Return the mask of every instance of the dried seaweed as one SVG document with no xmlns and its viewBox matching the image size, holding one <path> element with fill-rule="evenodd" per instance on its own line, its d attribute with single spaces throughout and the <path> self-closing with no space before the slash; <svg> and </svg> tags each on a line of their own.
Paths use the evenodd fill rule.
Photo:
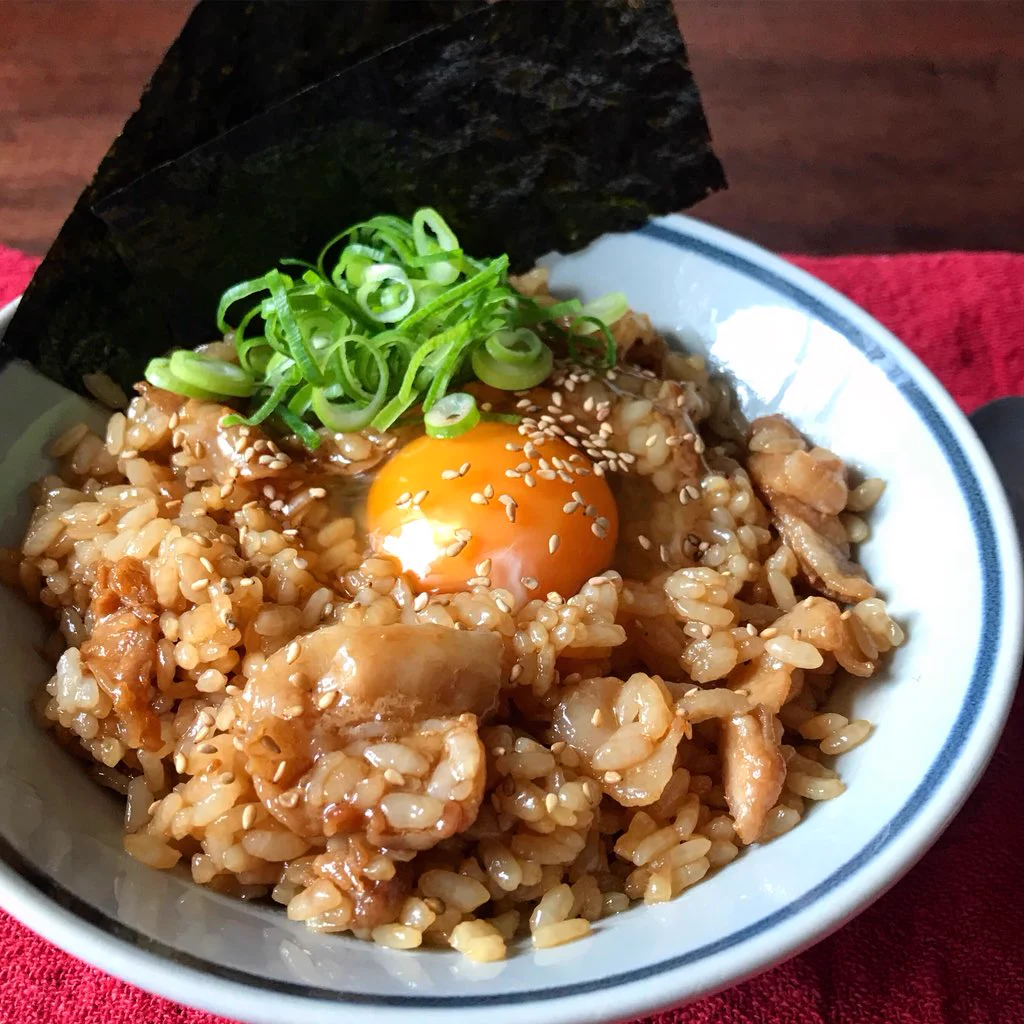
<svg viewBox="0 0 1024 1024">
<path fill-rule="evenodd" d="M 163 80 L 159 71 L 136 116 L 145 122 L 137 132 L 130 123 L 88 192 L 75 215 L 99 214 L 61 246 L 50 284 L 64 299 L 57 317 L 30 295 L 29 335 L 16 320 L 18 352 L 72 387 L 86 368 L 101 367 L 128 384 L 149 356 L 175 343 L 192 344 L 208 337 L 217 296 L 228 283 L 263 272 L 282 255 L 314 256 L 321 242 L 340 227 L 386 209 L 407 215 L 423 204 L 442 210 L 470 252 L 485 255 L 507 250 L 520 267 L 549 250 L 571 251 L 607 231 L 632 229 L 654 214 L 685 208 L 724 184 L 670 4 L 661 0 L 636 8 L 611 0 L 537 0 L 528 4 L 446 6 L 444 15 L 403 27 L 400 45 L 376 45 L 373 32 L 324 79 L 328 63 L 310 56 L 306 78 L 322 79 L 292 96 L 295 79 L 277 67 L 289 84 L 277 92 L 265 82 L 260 96 L 239 100 L 234 89 L 210 84 L 211 55 L 189 57 L 192 70 Z M 142 135 L 182 106 L 205 100 L 213 107 L 190 137 L 194 147 L 155 166 L 142 164 Z M 87 281 L 68 273 L 83 241 L 96 247 L 85 262 Z M 267 8 L 255 7 L 284 37 L 289 27 Z M 249 43 L 242 37 L 233 65 L 243 69 Z M 187 132 L 158 150 L 161 156 L 186 143 Z M 275 54 L 286 59 L 289 44 L 277 38 Z M 306 14 L 305 30 L 315 35 L 314 16 Z"/>
</svg>

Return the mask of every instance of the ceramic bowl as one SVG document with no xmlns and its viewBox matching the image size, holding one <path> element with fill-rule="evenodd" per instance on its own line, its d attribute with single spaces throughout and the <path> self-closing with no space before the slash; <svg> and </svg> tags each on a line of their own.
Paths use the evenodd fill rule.
<svg viewBox="0 0 1024 1024">
<path fill-rule="evenodd" d="M 768 968 L 838 928 L 895 882 L 929 848 L 971 792 L 993 749 L 1009 706 L 1020 663 L 1022 613 L 1020 557 L 1006 500 L 983 449 L 954 403 L 917 359 L 870 317 L 824 285 L 753 245 L 689 219 L 670 216 L 631 234 L 606 236 L 577 255 L 549 258 L 554 290 L 588 298 L 619 289 L 663 331 L 707 356 L 732 378 L 747 417 L 778 411 L 864 472 L 889 481 L 861 558 L 909 637 L 882 674 L 844 695 L 854 713 L 877 724 L 869 742 L 838 760 L 847 793 L 813 808 L 795 830 L 764 846 L 747 849 L 736 861 L 671 903 L 634 909 L 599 923 L 588 940 L 544 952 L 522 949 L 505 962 L 477 965 L 450 951 L 392 952 L 357 940 L 313 934 L 272 907 L 234 901 L 193 885 L 186 874 L 152 872 L 121 852 L 121 807 L 33 724 L 27 703 L 49 671 L 34 649 L 43 632 L 33 612 L 9 592 L 0 593 L 0 631 L 6 667 L 0 693 L 0 903 L 32 928 L 84 960 L 153 992 L 253 1024 L 359 1024 L 370 1021 L 463 1022 L 519 1018 L 534 1023 L 613 1020 L 696 998 Z M 45 470 L 41 449 L 62 427 L 97 410 L 17 364 L 0 374 L 0 506 L 4 544 L 18 543 L 28 510 L 26 486 Z"/>
</svg>

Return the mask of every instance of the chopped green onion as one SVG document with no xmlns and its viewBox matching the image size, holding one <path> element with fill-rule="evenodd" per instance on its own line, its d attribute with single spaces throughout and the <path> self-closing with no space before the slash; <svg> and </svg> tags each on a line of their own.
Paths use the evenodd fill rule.
<svg viewBox="0 0 1024 1024">
<path fill-rule="evenodd" d="M 521 328 L 511 331 L 506 330 L 496 332 L 489 337 L 485 343 L 486 352 L 499 362 L 512 363 L 521 366 L 529 366 L 541 358 L 543 345 L 536 333 L 526 328 Z"/>
<path fill-rule="evenodd" d="M 207 358 L 191 351 L 178 350 L 171 355 L 169 365 L 171 374 L 184 383 L 203 390 L 210 394 L 237 397 L 250 397 L 257 387 L 253 377 L 238 365 L 223 360 Z"/>
<path fill-rule="evenodd" d="M 525 390 L 540 384 L 550 375 L 553 364 L 553 354 L 547 346 L 542 346 L 542 353 L 533 363 L 526 365 L 498 361 L 489 352 L 486 347 L 478 347 L 472 354 L 472 367 L 479 379 L 490 386 L 504 390 L 513 391 Z"/>
<path fill-rule="evenodd" d="M 217 400 L 219 396 L 214 392 L 202 387 L 190 384 L 179 378 L 172 372 L 169 358 L 156 358 L 151 360 L 147 366 L 144 374 L 147 381 L 156 387 L 188 397 L 209 400 Z"/>
<path fill-rule="evenodd" d="M 234 340 L 238 363 L 183 352 L 150 363 L 145 376 L 155 385 L 190 397 L 247 402 L 247 410 L 226 416 L 224 422 L 257 425 L 270 418 L 311 448 L 319 443 L 318 426 L 341 432 L 373 427 L 383 431 L 413 415 L 429 419 L 439 429 L 468 429 L 464 422 L 481 416 L 475 406 L 446 426 L 449 416 L 467 408 L 467 395 L 449 403 L 450 389 L 473 377 L 504 390 L 522 390 L 539 384 L 552 372 L 554 348 L 565 345 L 573 358 L 610 366 L 617 353 L 608 325 L 626 313 L 625 297 L 616 292 L 583 306 L 577 298 L 548 304 L 519 294 L 508 282 L 508 256 L 482 261 L 465 253 L 455 232 L 437 210 L 423 207 L 408 220 L 385 214 L 355 224 L 331 238 L 314 263 L 289 258 L 262 276 L 243 281 L 224 292 L 215 314 L 219 330 Z"/>
<path fill-rule="evenodd" d="M 313 428 L 287 406 L 282 406 L 277 409 L 277 414 L 285 424 L 302 442 L 308 449 L 315 450 L 321 443 L 320 437 Z"/>
<path fill-rule="evenodd" d="M 629 307 L 625 294 L 620 292 L 612 292 L 600 297 L 585 304 L 580 311 L 580 319 L 588 320 L 576 333 L 581 334 L 591 334 L 598 330 L 600 325 L 610 326 L 623 317 L 628 311 Z"/>
<path fill-rule="evenodd" d="M 380 323 L 394 323 L 403 319 L 412 311 L 415 301 L 415 294 L 403 269 L 397 265 L 385 263 L 379 263 L 368 266 L 363 274 L 363 282 L 359 287 L 355 298 L 365 314 Z M 389 302 L 387 297 L 392 290 L 384 287 L 387 282 L 393 282 L 399 286 L 393 293 L 394 299 Z M 377 295 L 378 301 L 371 305 L 370 298 Z"/>
<path fill-rule="evenodd" d="M 424 417 L 426 433 L 433 438 L 448 439 L 460 436 L 474 427 L 480 420 L 480 414 L 474 396 L 463 392 L 452 392 L 439 399 Z"/>
</svg>

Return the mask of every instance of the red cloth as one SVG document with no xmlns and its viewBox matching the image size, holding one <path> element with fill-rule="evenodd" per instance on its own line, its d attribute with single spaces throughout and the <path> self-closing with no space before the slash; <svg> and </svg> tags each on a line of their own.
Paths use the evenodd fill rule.
<svg viewBox="0 0 1024 1024">
<path fill-rule="evenodd" d="M 1024 896 L 1019 878 L 1024 838 L 1024 697 L 1022 693 L 991 767 L 961 815 L 910 875 L 848 926 L 795 959 L 729 991 L 653 1019 L 652 1024 L 1013 1024 L 1024 1021 Z M 1024 393 L 1024 255 L 948 253 L 886 257 L 794 258 L 794 262 L 850 296 L 913 348 L 967 411 L 1000 394 Z M 8 1024 L 217 1024 L 217 1019 L 147 995 L 69 957 L 0 913 L 0 1023 Z M 0 247 L 0 305 L 22 290 L 35 263 Z"/>
</svg>

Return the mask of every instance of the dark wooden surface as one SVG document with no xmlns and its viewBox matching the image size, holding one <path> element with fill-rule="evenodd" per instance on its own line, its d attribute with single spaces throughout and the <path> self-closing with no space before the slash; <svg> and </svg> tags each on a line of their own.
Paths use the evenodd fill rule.
<svg viewBox="0 0 1024 1024">
<path fill-rule="evenodd" d="M 776 249 L 816 252 L 892 251 L 945 248 L 1024 248 L 1024 0 L 679 0 L 680 16 L 720 155 L 732 182 L 730 191 L 701 205 L 698 215 Z M 109 142 L 132 109 L 148 75 L 186 17 L 191 0 L 0 0 L 0 241 L 43 253 Z"/>
</svg>

